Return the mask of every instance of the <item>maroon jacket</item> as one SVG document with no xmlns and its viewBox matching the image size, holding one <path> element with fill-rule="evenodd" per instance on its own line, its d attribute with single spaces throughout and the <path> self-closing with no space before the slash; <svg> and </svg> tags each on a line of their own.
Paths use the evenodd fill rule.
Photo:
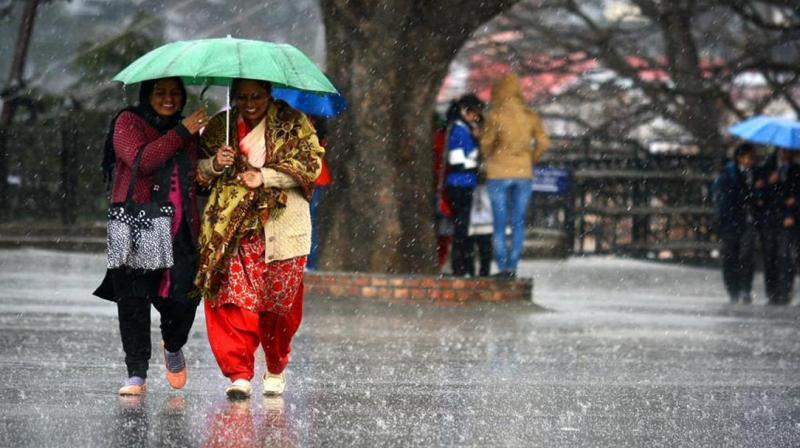
<svg viewBox="0 0 800 448">
<path fill-rule="evenodd" d="M 199 217 L 195 182 L 198 157 L 197 137 L 188 134 L 182 125 L 170 130 L 163 135 L 140 116 L 132 112 L 122 112 L 115 123 L 113 140 L 116 157 L 116 163 L 112 193 L 112 202 L 123 202 L 127 193 L 135 157 L 139 149 L 145 147 L 133 193 L 133 202 L 142 203 L 150 201 L 152 188 L 152 176 L 183 147 L 188 152 L 191 163 L 190 177 L 191 181 L 190 196 L 190 203 L 185 205 L 185 209 L 191 210 L 193 218 L 192 235 L 197 236 L 199 229 Z"/>
</svg>

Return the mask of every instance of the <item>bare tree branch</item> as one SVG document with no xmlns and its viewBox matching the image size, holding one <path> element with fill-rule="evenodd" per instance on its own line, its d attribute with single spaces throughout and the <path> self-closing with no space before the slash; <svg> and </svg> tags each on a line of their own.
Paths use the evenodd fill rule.
<svg viewBox="0 0 800 448">
<path fill-rule="evenodd" d="M 763 17 L 756 7 L 754 3 L 742 0 L 730 0 L 721 2 L 720 5 L 728 8 L 736 13 L 743 19 L 760 29 L 772 31 L 783 31 L 800 30 L 800 23 L 774 23 Z M 785 16 L 787 19 L 791 17 L 792 10 L 796 11 L 797 3 L 791 6 L 786 2 L 772 2 L 774 7 L 783 7 L 787 9 Z"/>
<path fill-rule="evenodd" d="M 793 29 L 800 21 L 793 2 L 778 0 L 734 0 L 732 6 L 723 0 L 630 0 L 638 8 L 622 18 L 599 15 L 584 2 L 573 0 L 528 0 L 521 3 L 491 23 L 465 46 L 461 53 L 471 65 L 509 64 L 522 75 L 532 77 L 563 77 L 576 85 L 560 92 L 558 96 L 542 103 L 550 114 L 569 115 L 569 108 L 574 108 L 574 123 L 587 132 L 603 132 L 599 127 L 628 134 L 641 125 L 659 117 L 679 127 L 675 132 L 686 132 L 704 148 L 718 148 L 723 126 L 732 114 L 736 119 L 751 111 L 779 101 L 796 110 L 797 102 L 792 96 L 800 87 L 800 33 Z M 609 70 L 614 79 L 598 84 L 588 70 L 604 78 L 603 70 Z M 756 73 L 762 73 L 768 85 L 754 85 Z M 774 16 L 765 13 L 770 7 L 785 12 Z M 487 84 L 491 75 L 487 70 L 486 78 L 476 80 Z M 620 83 L 627 84 L 627 89 L 619 89 Z M 502 33 L 502 41 L 494 38 Z"/>
</svg>

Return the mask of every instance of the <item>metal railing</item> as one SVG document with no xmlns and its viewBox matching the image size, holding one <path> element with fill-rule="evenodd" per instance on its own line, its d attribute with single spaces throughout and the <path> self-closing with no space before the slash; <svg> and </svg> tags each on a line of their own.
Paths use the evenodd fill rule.
<svg viewBox="0 0 800 448">
<path fill-rule="evenodd" d="M 556 141 L 555 149 L 546 156 L 542 164 L 566 169 L 570 177 L 568 190 L 559 195 L 535 194 L 529 212 L 529 240 L 546 237 L 563 239 L 557 245 L 562 255 L 581 254 L 621 254 L 639 257 L 667 259 L 673 258 L 703 260 L 714 258 L 718 247 L 714 231 L 715 215 L 710 198 L 710 186 L 721 163 L 720 159 L 694 155 L 645 153 L 634 147 L 617 146 L 605 150 L 593 141 L 591 152 L 581 145 L 589 142 L 573 141 Z"/>
</svg>

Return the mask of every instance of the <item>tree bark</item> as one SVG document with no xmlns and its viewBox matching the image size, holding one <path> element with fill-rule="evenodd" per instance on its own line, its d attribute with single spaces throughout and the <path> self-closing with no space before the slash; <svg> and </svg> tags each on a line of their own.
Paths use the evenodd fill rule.
<svg viewBox="0 0 800 448">
<path fill-rule="evenodd" d="M 675 84 L 675 88 L 680 94 L 678 99 L 684 106 L 676 109 L 675 114 L 678 121 L 697 139 L 701 152 L 707 154 L 717 154 L 722 146 L 722 138 L 719 125 L 721 121 L 720 110 L 721 106 L 717 100 L 721 96 L 721 92 L 704 78 L 703 70 L 711 67 L 702 67 L 698 48 L 692 34 L 692 2 L 688 0 L 687 5 L 675 6 L 664 14 L 660 23 L 665 42 L 667 62 L 671 78 Z"/>
<path fill-rule="evenodd" d="M 428 273 L 435 271 L 435 238 L 433 228 L 434 207 L 432 161 L 432 121 L 437 91 L 455 54 L 474 29 L 517 1 L 486 2 L 457 0 L 430 2 L 420 0 L 368 1 L 323 0 L 321 4 L 326 30 L 328 74 L 350 104 L 348 110 L 330 123 L 329 145 L 327 157 L 335 181 L 327 191 L 320 210 L 321 260 L 322 268 L 354 271 Z"/>
<path fill-rule="evenodd" d="M 1 93 L 3 97 L 2 111 L 0 111 L 0 216 L 6 215 L 9 205 L 7 179 L 8 175 L 7 156 L 7 140 L 9 136 L 9 131 L 14 117 L 16 96 L 22 84 L 22 77 L 29 45 L 31 38 L 39 0 L 28 0 L 25 5 L 20 23 L 8 80 L 5 88 Z"/>
</svg>

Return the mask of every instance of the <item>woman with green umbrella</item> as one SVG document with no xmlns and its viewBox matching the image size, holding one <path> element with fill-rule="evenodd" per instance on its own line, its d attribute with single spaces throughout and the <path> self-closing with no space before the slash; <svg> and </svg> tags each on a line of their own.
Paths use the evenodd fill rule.
<svg viewBox="0 0 800 448">
<path fill-rule="evenodd" d="M 211 194 L 201 224 L 199 268 L 195 284 L 206 303 L 206 318 L 211 347 L 224 375 L 232 381 L 226 392 L 231 397 L 250 396 L 250 381 L 254 375 L 254 353 L 260 343 L 264 347 L 267 361 L 264 390 L 268 394 L 281 394 L 285 385 L 283 371 L 287 364 L 291 340 L 302 318 L 303 272 L 311 242 L 309 203 L 314 181 L 320 173 L 323 150 L 308 119 L 285 103 L 271 99 L 271 84 L 316 95 L 337 95 L 336 89 L 308 57 L 291 45 L 233 38 L 229 37 L 168 43 L 142 56 L 113 78 L 126 84 L 167 76 L 179 76 L 188 84 L 228 86 L 235 107 L 213 117 L 201 139 L 201 152 L 207 157 L 198 164 L 198 182 L 210 188 Z"/>
<path fill-rule="evenodd" d="M 93 294 L 117 303 L 120 332 L 128 374 L 126 382 L 119 390 L 119 395 L 140 395 L 146 391 L 146 381 L 151 351 L 150 324 L 150 305 L 161 313 L 162 349 L 164 353 L 167 380 L 174 389 L 181 389 L 187 381 L 187 370 L 182 348 L 187 341 L 198 303 L 197 299 L 189 297 L 196 271 L 197 258 L 195 249 L 199 228 L 199 217 L 194 179 L 198 159 L 197 133 L 209 121 L 204 109 L 199 109 L 185 118 L 181 113 L 188 97 L 181 78 L 163 78 L 141 82 L 138 106 L 126 108 L 114 118 L 106 141 L 103 168 L 108 180 L 113 177 L 112 202 L 124 202 L 128 196 L 135 203 L 170 201 L 175 209 L 171 229 L 174 263 L 170 269 L 142 273 L 126 268 L 109 269 L 101 286 Z M 138 171 L 134 173 L 135 161 L 138 155 Z"/>
<path fill-rule="evenodd" d="M 231 87 L 232 111 L 218 114 L 211 119 L 200 141 L 201 152 L 206 158 L 198 165 L 198 181 L 212 189 L 201 224 L 199 269 L 196 284 L 205 301 L 205 313 L 210 345 L 222 372 L 231 382 L 225 393 L 231 398 L 245 398 L 251 395 L 251 381 L 255 373 L 255 352 L 261 344 L 265 353 L 264 394 L 281 395 L 285 387 L 284 370 L 288 362 L 292 339 L 302 319 L 304 269 L 311 242 L 309 204 L 314 182 L 320 172 L 323 153 L 314 129 L 306 116 L 282 102 L 271 99 L 271 84 L 265 81 L 235 78 Z M 230 145 L 226 144 L 230 128 Z"/>
</svg>

